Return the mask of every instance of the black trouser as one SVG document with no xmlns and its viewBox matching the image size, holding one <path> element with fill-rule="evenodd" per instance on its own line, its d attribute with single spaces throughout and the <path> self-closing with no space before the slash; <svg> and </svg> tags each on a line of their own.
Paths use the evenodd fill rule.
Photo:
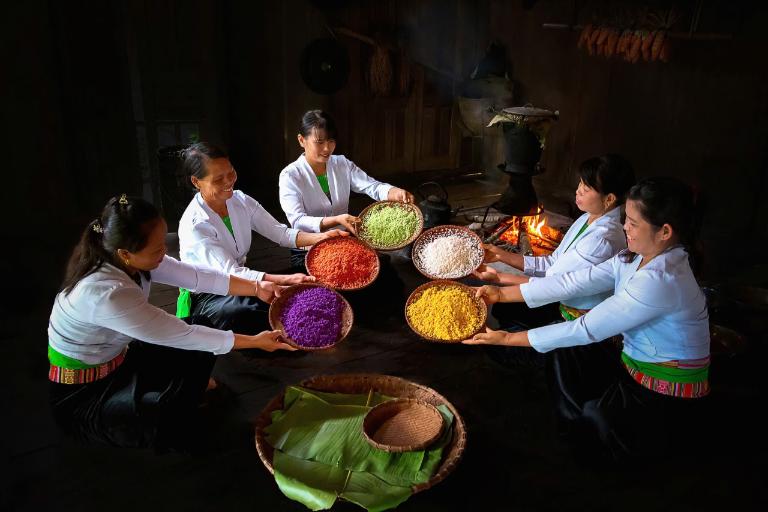
<svg viewBox="0 0 768 512">
<path fill-rule="evenodd" d="M 530 308 L 524 303 L 497 303 L 492 306 L 492 314 L 498 320 L 500 328 L 511 332 L 530 329 L 547 325 L 562 319 L 559 312 L 559 304 L 555 303 L 536 308 Z M 484 346 L 486 353 L 496 362 L 507 367 L 531 366 L 541 368 L 544 364 L 544 357 L 539 352 L 523 347 Z"/>
<path fill-rule="evenodd" d="M 700 442 L 700 434 L 706 424 L 706 398 L 688 399 L 667 396 L 645 388 L 633 380 L 621 363 L 619 349 L 610 339 L 599 343 L 556 349 L 546 354 L 548 384 L 553 397 L 557 416 L 562 432 L 578 444 L 579 448 L 586 451 L 586 456 L 609 455 L 615 460 L 662 455 L 667 450 L 674 450 L 680 453 Z"/>
<path fill-rule="evenodd" d="M 200 423 L 198 415 L 198 406 L 206 389 L 216 356 L 207 352 L 180 349 L 146 343 L 134 340 L 129 346 L 124 362 L 105 378 L 87 384 L 70 384 L 50 383 L 50 400 L 56 422 L 64 432 L 83 442 L 96 442 L 122 447 L 188 450 L 195 443 L 199 443 Z M 206 324 L 205 320 L 189 317 L 188 323 Z"/>
<path fill-rule="evenodd" d="M 193 293 L 191 297 L 192 304 L 191 309 L 191 315 L 207 319 L 213 327 L 223 330 L 230 330 L 239 334 L 253 335 L 270 329 L 268 317 L 269 305 L 256 297 L 246 296 L 225 296 L 203 293 Z"/>
</svg>

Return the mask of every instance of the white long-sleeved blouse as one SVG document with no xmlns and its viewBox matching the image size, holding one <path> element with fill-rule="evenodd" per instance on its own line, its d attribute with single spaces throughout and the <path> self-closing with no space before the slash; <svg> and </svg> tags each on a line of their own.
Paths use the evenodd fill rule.
<svg viewBox="0 0 768 512">
<path fill-rule="evenodd" d="M 607 260 L 626 248 L 626 239 L 620 219 L 621 208 L 617 207 L 607 212 L 596 220 L 577 238 L 580 230 L 587 222 L 589 214 L 585 213 L 571 226 L 555 251 L 550 255 L 534 257 L 524 256 L 524 273 L 535 278 L 555 275 L 591 267 Z M 561 301 L 566 305 L 574 308 L 587 310 L 597 305 L 610 296 L 610 291 L 581 297 L 574 297 Z"/>
<path fill-rule="evenodd" d="M 278 221 L 264 208 L 256 200 L 239 190 L 235 190 L 232 197 L 226 203 L 234 235 L 228 230 L 221 217 L 208 206 L 199 193 L 195 195 L 183 214 L 179 223 L 178 233 L 180 250 L 180 259 L 184 262 L 217 270 L 251 280 L 262 280 L 264 271 L 253 270 L 245 266 L 247 255 L 250 249 L 253 230 L 283 247 L 296 247 L 296 240 L 299 230 L 291 228 Z"/>
<path fill-rule="evenodd" d="M 195 267 L 166 256 L 157 269 L 151 271 L 149 281 L 141 274 L 141 287 L 125 272 L 110 264 L 104 264 L 95 272 L 85 277 L 67 294 L 60 292 L 55 299 L 48 325 L 48 337 L 50 346 L 61 354 L 89 364 L 104 363 L 119 355 L 133 339 L 177 348 L 212 352 L 218 354 L 229 352 L 234 344 L 234 334 L 230 331 L 222 331 L 198 325 L 190 325 L 147 302 L 152 281 L 225 296 L 229 288 L 229 275 Z"/>
<path fill-rule="evenodd" d="M 530 343 L 537 351 L 544 352 L 561 347 L 583 345 L 604 340 L 620 333 L 624 338 L 624 352 L 633 359 L 646 362 L 700 359 L 709 356 L 710 342 L 708 314 L 705 297 L 697 283 L 688 262 L 688 254 L 680 245 L 655 257 L 638 271 L 641 256 L 628 263 L 623 262 L 621 254 L 590 268 L 539 279 L 519 286 L 526 304 L 535 307 L 559 300 L 611 291 L 613 295 L 576 320 L 531 329 L 528 333 Z"/>
<path fill-rule="evenodd" d="M 287 166 L 281 171 L 279 179 L 279 188 L 280 204 L 292 226 L 305 232 L 321 232 L 320 225 L 323 218 L 348 213 L 350 191 L 362 193 L 378 201 L 385 200 L 392 185 L 373 179 L 343 155 L 332 155 L 328 161 L 326 174 L 330 193 L 330 198 L 324 193 L 314 172 L 303 154 L 297 160 Z"/>
</svg>

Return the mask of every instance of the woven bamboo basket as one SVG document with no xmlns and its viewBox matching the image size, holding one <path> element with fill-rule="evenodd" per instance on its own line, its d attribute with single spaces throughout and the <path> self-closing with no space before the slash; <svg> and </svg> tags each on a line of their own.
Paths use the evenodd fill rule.
<svg viewBox="0 0 768 512">
<path fill-rule="evenodd" d="M 483 262 L 484 252 L 481 245 L 482 241 L 479 236 L 467 228 L 462 226 L 452 225 L 442 225 L 427 230 L 420 234 L 414 243 L 412 253 L 412 260 L 416 268 L 421 274 L 430 279 L 436 280 L 445 279 L 462 279 L 472 274 Z M 438 238 L 451 235 L 456 235 L 467 238 L 469 243 L 476 247 L 473 262 L 473 266 L 461 275 L 451 276 L 430 274 L 426 269 L 423 252 L 425 247 L 431 242 Z"/>
<path fill-rule="evenodd" d="M 312 246 L 305 256 L 305 267 L 309 275 L 318 278 L 311 267 L 310 262 L 314 253 L 324 246 L 330 245 L 342 241 L 352 241 L 362 246 L 374 254 L 375 264 L 369 279 L 359 286 L 353 287 L 335 287 L 331 283 L 327 283 L 317 280 L 321 283 L 338 290 L 343 290 L 347 291 L 364 289 L 372 284 L 378 276 L 380 271 L 380 263 L 378 255 L 374 249 L 368 244 L 360 239 L 349 237 L 338 237 L 324 240 Z"/>
<path fill-rule="evenodd" d="M 399 250 L 409 245 L 419 236 L 423 229 L 424 223 L 423 215 L 420 209 L 414 204 L 388 200 L 376 202 L 366 207 L 360 214 L 361 223 L 358 232 L 358 237 L 367 243 L 376 250 L 389 251 Z M 414 212 L 417 216 L 417 225 L 413 234 L 406 240 L 396 245 L 387 246 L 376 244 L 366 237 L 366 231 L 365 222 L 367 216 L 372 209 L 381 205 L 391 205 Z"/>
<path fill-rule="evenodd" d="M 400 452 L 422 450 L 433 444 L 442 435 L 444 419 L 436 407 L 421 400 L 410 398 L 401 398 L 382 403 L 372 408 L 365 417 L 363 423 L 363 433 L 369 444 L 381 450 L 392 452 Z"/>
<path fill-rule="evenodd" d="M 406 321 L 411 329 L 417 334 L 426 340 L 434 342 L 445 343 L 460 343 L 462 340 L 467 339 L 482 331 L 485 326 L 488 311 L 486 306 L 482 299 L 475 297 L 475 289 L 458 282 L 447 280 L 435 280 L 424 284 L 416 288 L 410 295 L 407 300 L 404 308 Z M 479 326 L 468 336 L 457 339 L 446 340 L 432 337 L 425 334 L 416 329 L 412 323 L 408 314 L 408 307 L 426 290 L 433 287 L 455 287 L 461 289 L 470 296 L 478 308 L 479 317 Z"/>
<path fill-rule="evenodd" d="M 435 473 L 429 481 L 411 487 L 414 494 L 430 488 L 445 479 L 454 469 L 462 457 L 466 444 L 466 425 L 455 407 L 442 396 L 431 388 L 397 377 L 375 374 L 343 374 L 317 376 L 301 382 L 300 386 L 319 391 L 358 394 L 368 393 L 372 391 L 398 398 L 414 398 L 435 406 L 446 405 L 454 416 L 452 438 L 444 448 L 442 460 Z M 269 472 L 274 473 L 272 465 L 273 448 L 266 440 L 264 429 L 271 424 L 271 412 L 283 408 L 284 391 L 269 402 L 260 414 L 255 423 L 255 445 L 260 458 Z"/>
<path fill-rule="evenodd" d="M 284 340 L 289 344 L 301 350 L 312 351 L 326 350 L 336 346 L 348 336 L 354 322 L 354 313 L 348 301 L 337 292 L 328 286 L 314 283 L 305 283 L 293 285 L 283 290 L 281 296 L 275 299 L 270 305 L 268 316 L 270 325 L 273 330 L 278 330 L 282 331 Z M 329 289 L 339 296 L 343 301 L 344 305 L 344 309 L 342 313 L 342 320 L 341 331 L 338 339 L 332 344 L 322 347 L 307 347 L 299 344 L 285 333 L 284 326 L 281 320 L 282 313 L 289 299 L 298 292 L 313 287 L 321 287 Z"/>
</svg>

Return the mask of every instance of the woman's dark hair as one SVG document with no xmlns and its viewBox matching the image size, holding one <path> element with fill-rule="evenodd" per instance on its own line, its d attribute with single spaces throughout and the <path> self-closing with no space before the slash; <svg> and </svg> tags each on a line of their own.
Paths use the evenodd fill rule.
<svg viewBox="0 0 768 512">
<path fill-rule="evenodd" d="M 659 229 L 665 224 L 669 224 L 688 253 L 692 268 L 697 269 L 694 265 L 698 263 L 699 258 L 698 235 L 701 217 L 699 208 L 693 190 L 686 184 L 674 178 L 668 177 L 656 177 L 642 180 L 630 189 L 628 199 L 636 202 L 641 215 L 645 221 Z M 626 262 L 632 261 L 637 255 L 629 250 L 622 252 L 622 260 Z"/>
<path fill-rule="evenodd" d="M 337 131 L 336 124 L 332 117 L 327 112 L 320 110 L 309 110 L 302 117 L 299 133 L 304 137 L 308 137 L 312 132 L 314 130 L 321 130 L 325 131 L 327 139 L 336 139 L 337 135 Z"/>
<path fill-rule="evenodd" d="M 203 180 L 207 176 L 206 161 L 218 158 L 229 158 L 227 152 L 220 147 L 206 142 L 199 142 L 190 145 L 181 152 L 182 162 L 182 169 L 185 175 Z"/>
<path fill-rule="evenodd" d="M 578 174 L 581 180 L 588 186 L 604 196 L 612 193 L 617 197 L 616 206 L 624 203 L 628 192 L 635 183 L 635 175 L 632 167 L 627 160 L 617 154 L 607 154 L 585 160 L 579 167 Z"/>
<path fill-rule="evenodd" d="M 67 266 L 66 275 L 61 288 L 66 295 L 85 277 L 96 271 L 105 263 L 110 263 L 119 267 L 116 251 L 122 249 L 132 252 L 138 252 L 146 246 L 149 233 L 160 218 L 160 213 L 154 205 L 138 197 L 128 197 L 124 196 L 110 198 L 99 217 L 90 222 L 83 232 L 79 242 L 74 249 Z"/>
</svg>

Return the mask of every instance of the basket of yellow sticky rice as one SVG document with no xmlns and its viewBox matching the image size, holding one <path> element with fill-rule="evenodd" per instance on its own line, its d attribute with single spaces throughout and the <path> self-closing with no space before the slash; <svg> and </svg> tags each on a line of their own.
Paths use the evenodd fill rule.
<svg viewBox="0 0 768 512">
<path fill-rule="evenodd" d="M 408 325 L 416 334 L 429 341 L 447 343 L 458 343 L 473 336 L 482 330 L 487 319 L 487 308 L 483 301 L 475 296 L 475 291 L 471 287 L 449 280 L 435 280 L 420 286 L 411 293 L 405 305 L 405 314 Z"/>
</svg>

